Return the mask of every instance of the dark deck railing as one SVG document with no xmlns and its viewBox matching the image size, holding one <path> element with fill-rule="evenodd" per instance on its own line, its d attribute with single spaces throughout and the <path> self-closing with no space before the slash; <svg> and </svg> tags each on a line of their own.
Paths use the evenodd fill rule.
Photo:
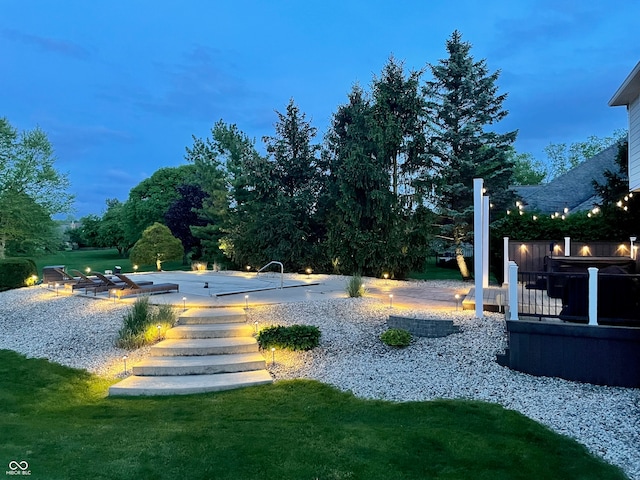
<svg viewBox="0 0 640 480">
<path fill-rule="evenodd" d="M 518 271 L 518 311 L 520 316 L 539 319 L 549 317 L 577 323 L 588 323 L 589 295 L 589 273 L 572 272 L 570 273 Z M 613 325 L 640 326 L 640 274 L 616 274 L 598 273 L 598 324 Z"/>
</svg>

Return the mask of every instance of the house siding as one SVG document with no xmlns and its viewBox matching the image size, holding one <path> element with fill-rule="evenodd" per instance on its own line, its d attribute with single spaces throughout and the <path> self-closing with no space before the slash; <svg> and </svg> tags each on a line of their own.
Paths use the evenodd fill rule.
<svg viewBox="0 0 640 480">
<path fill-rule="evenodd" d="M 628 113 L 629 111 L 629 183 L 630 191 L 640 191 L 640 96 L 638 96 L 630 103 Z"/>
</svg>

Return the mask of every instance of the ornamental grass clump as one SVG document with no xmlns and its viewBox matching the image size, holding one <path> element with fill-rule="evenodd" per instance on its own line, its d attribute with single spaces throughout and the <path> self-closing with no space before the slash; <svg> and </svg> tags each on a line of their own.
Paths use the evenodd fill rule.
<svg viewBox="0 0 640 480">
<path fill-rule="evenodd" d="M 346 290 L 347 294 L 352 298 L 364 296 L 366 292 L 363 280 L 360 275 L 353 275 L 347 283 Z"/>
<path fill-rule="evenodd" d="M 308 325 L 295 325 L 287 327 L 279 325 L 265 328 L 258 333 L 257 338 L 258 343 L 261 349 L 268 349 L 273 347 L 281 349 L 288 349 L 294 351 L 308 351 L 318 346 L 321 334 L 319 327 Z"/>
<path fill-rule="evenodd" d="M 390 346 L 402 348 L 408 346 L 412 339 L 410 332 L 402 329 L 391 328 L 386 331 L 380 335 L 380 340 L 387 345 Z"/>
<path fill-rule="evenodd" d="M 176 310 L 170 305 L 163 305 L 155 306 L 149 305 L 149 297 L 139 297 L 128 312 L 124 316 L 123 326 L 120 330 L 116 342 L 116 346 L 127 349 L 133 349 L 155 343 L 165 337 L 166 331 L 174 325 L 176 320 Z"/>
</svg>

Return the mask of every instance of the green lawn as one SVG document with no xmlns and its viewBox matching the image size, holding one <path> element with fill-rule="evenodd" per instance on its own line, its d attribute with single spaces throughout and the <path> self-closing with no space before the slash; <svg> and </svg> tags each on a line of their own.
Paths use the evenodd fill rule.
<svg viewBox="0 0 640 480">
<path fill-rule="evenodd" d="M 213 394 L 171 397 L 117 399 L 104 397 L 109 381 L 39 359 L 27 359 L 13 352 L 0 349 L 0 463 L 28 461 L 33 478 L 60 479 L 305 479 L 546 479 L 625 479 L 619 470 L 589 455 L 584 447 L 520 415 L 496 405 L 470 401 L 445 401 L 398 403 L 361 400 L 314 381 L 294 381 Z"/>
<path fill-rule="evenodd" d="M 132 272 L 133 270 L 130 260 L 119 255 L 117 249 L 83 249 L 71 251 L 61 251 L 50 255 L 39 257 L 34 259 L 40 275 L 44 266 L 57 265 L 62 265 L 66 266 L 66 270 L 74 269 L 84 271 L 88 267 L 94 271 L 103 272 L 106 270 L 113 270 L 116 265 L 121 266 L 123 273 Z M 190 269 L 190 266 L 183 266 L 181 261 L 163 263 L 163 270 L 173 270 Z M 145 266 L 141 265 L 138 271 L 151 271 L 155 270 L 155 265 L 149 265 Z"/>
<path fill-rule="evenodd" d="M 128 258 L 122 258 L 115 249 L 83 249 L 71 251 L 63 251 L 34 259 L 41 275 L 42 267 L 50 265 L 65 265 L 68 271 L 74 269 L 83 271 L 88 267 L 95 271 L 113 270 L 116 265 L 122 266 L 122 273 L 133 272 L 132 265 Z M 451 279 L 460 280 L 461 278 L 459 271 L 455 269 L 442 268 L 435 265 L 435 259 L 431 258 L 427 260 L 424 272 L 413 272 L 407 276 L 411 279 L 430 280 L 447 280 Z M 163 270 L 190 270 L 190 265 L 184 266 L 181 261 L 163 263 Z M 155 265 L 140 266 L 140 271 L 144 270 L 149 271 L 155 270 Z"/>
</svg>

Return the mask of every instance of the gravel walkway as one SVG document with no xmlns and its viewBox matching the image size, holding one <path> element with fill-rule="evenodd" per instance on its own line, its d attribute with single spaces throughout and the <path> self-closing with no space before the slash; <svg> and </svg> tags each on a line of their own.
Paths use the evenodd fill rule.
<svg viewBox="0 0 640 480">
<path fill-rule="evenodd" d="M 249 322 L 259 321 L 259 326 L 300 323 L 319 326 L 322 333 L 321 346 L 310 352 L 275 352 L 275 364 L 268 358 L 269 369 L 276 379 L 309 378 L 328 383 L 359 397 L 397 401 L 419 401 L 437 398 L 467 398 L 499 403 L 581 442 L 593 453 L 622 468 L 632 480 L 640 480 L 640 390 L 597 386 L 556 379 L 530 376 L 501 367 L 495 361 L 495 354 L 504 351 L 506 342 L 502 315 L 490 314 L 483 320 L 473 319 L 473 312 L 436 312 L 425 310 L 402 310 L 401 315 L 414 315 L 424 318 L 450 318 L 462 328 L 462 333 L 439 339 L 417 338 L 407 349 L 393 349 L 381 343 L 377 337 L 385 330 L 390 308 L 379 300 L 344 298 L 251 308 Z M 59 363 L 103 375 L 116 376 L 122 374 L 122 356 L 126 354 L 130 363 L 147 354 L 147 350 L 127 352 L 113 346 L 126 305 L 74 296 L 58 296 L 42 287 L 0 292 L 0 348 L 11 349 L 33 357 L 44 357 Z"/>
</svg>

